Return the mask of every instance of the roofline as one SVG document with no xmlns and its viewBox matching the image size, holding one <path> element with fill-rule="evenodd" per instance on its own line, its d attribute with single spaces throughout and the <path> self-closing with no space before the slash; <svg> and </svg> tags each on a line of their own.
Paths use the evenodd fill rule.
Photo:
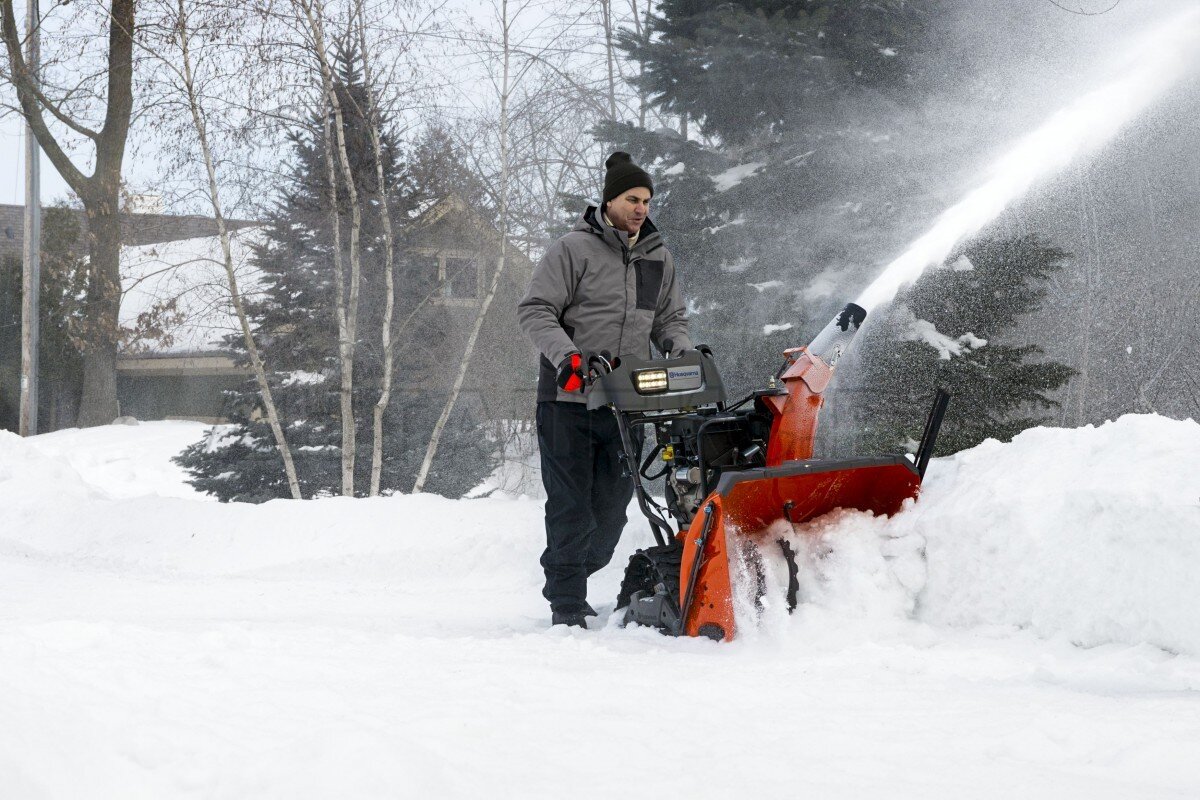
<svg viewBox="0 0 1200 800">
<path fill-rule="evenodd" d="M 210 221 L 215 222 L 215 218 L 201 214 L 173 214 L 120 211 L 119 216 L 142 218 L 149 218 L 153 217 L 171 219 L 186 220 L 190 219 Z M 254 226 L 262 226 L 268 223 L 258 220 L 226 218 L 225 223 L 241 227 Z M 10 209 L 21 210 L 25 209 L 25 204 L 16 204 L 0 203 L 0 209 Z M 43 210 L 59 207 L 53 204 L 44 204 L 40 205 Z M 70 210 L 82 213 L 85 209 L 72 206 L 65 206 Z"/>
<path fill-rule="evenodd" d="M 122 353 L 118 354 L 118 360 L 149 359 L 187 359 L 201 357 L 212 357 L 221 356 L 233 358 L 234 354 L 227 350 L 215 349 L 205 349 L 203 350 L 184 350 L 164 352 L 155 352 L 151 351 Z"/>
</svg>

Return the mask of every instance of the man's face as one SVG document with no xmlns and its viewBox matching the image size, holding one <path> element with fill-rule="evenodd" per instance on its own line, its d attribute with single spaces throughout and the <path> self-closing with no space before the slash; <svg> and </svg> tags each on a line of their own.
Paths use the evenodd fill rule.
<svg viewBox="0 0 1200 800">
<path fill-rule="evenodd" d="M 633 187 L 608 202 L 606 213 L 614 228 L 625 231 L 632 235 L 639 232 L 648 214 L 649 203 L 651 198 L 651 191 L 646 187 Z"/>
</svg>

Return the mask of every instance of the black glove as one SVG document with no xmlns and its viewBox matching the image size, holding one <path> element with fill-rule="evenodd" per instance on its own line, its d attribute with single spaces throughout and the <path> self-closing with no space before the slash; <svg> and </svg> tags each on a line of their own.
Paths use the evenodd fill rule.
<svg viewBox="0 0 1200 800">
<path fill-rule="evenodd" d="M 583 392 L 585 387 L 582 369 L 582 357 L 580 353 L 574 352 L 569 355 L 558 365 L 556 378 L 557 386 L 568 392 Z"/>
<path fill-rule="evenodd" d="M 697 348 L 693 347 L 687 348 L 675 348 L 673 339 L 667 339 L 662 342 L 661 350 L 665 358 L 678 358 L 687 353 L 695 351 Z"/>
</svg>

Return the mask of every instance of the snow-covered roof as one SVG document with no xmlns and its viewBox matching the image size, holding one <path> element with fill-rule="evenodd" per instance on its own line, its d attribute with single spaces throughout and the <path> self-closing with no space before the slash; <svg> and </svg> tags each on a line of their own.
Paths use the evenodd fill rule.
<svg viewBox="0 0 1200 800">
<path fill-rule="evenodd" d="M 219 238 L 212 236 L 123 248 L 121 253 L 122 295 L 120 322 L 124 329 L 137 329 L 139 318 L 169 304 L 174 304 L 163 318 L 165 336 L 161 339 L 135 338 L 126 344 L 126 351 L 142 354 L 182 354 L 219 350 L 224 336 L 241 331 L 234 311 Z M 230 234 L 235 277 L 242 296 L 251 297 L 259 290 L 260 274 L 250 264 L 250 244 L 261 239 L 261 228 L 245 228 Z"/>
</svg>

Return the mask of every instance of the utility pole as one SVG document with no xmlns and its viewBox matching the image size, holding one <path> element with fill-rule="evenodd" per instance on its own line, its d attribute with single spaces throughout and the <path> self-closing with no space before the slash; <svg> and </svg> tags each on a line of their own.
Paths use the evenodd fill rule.
<svg viewBox="0 0 1200 800">
<path fill-rule="evenodd" d="M 40 335 L 40 248 L 41 226 L 40 193 L 40 148 L 31 126 L 27 122 L 25 141 L 25 187 L 23 269 L 22 289 L 23 293 L 19 431 L 23 437 L 37 434 L 38 410 L 38 362 Z M 27 62 L 36 80 L 40 56 L 39 5 L 38 0 L 27 0 Z"/>
</svg>

